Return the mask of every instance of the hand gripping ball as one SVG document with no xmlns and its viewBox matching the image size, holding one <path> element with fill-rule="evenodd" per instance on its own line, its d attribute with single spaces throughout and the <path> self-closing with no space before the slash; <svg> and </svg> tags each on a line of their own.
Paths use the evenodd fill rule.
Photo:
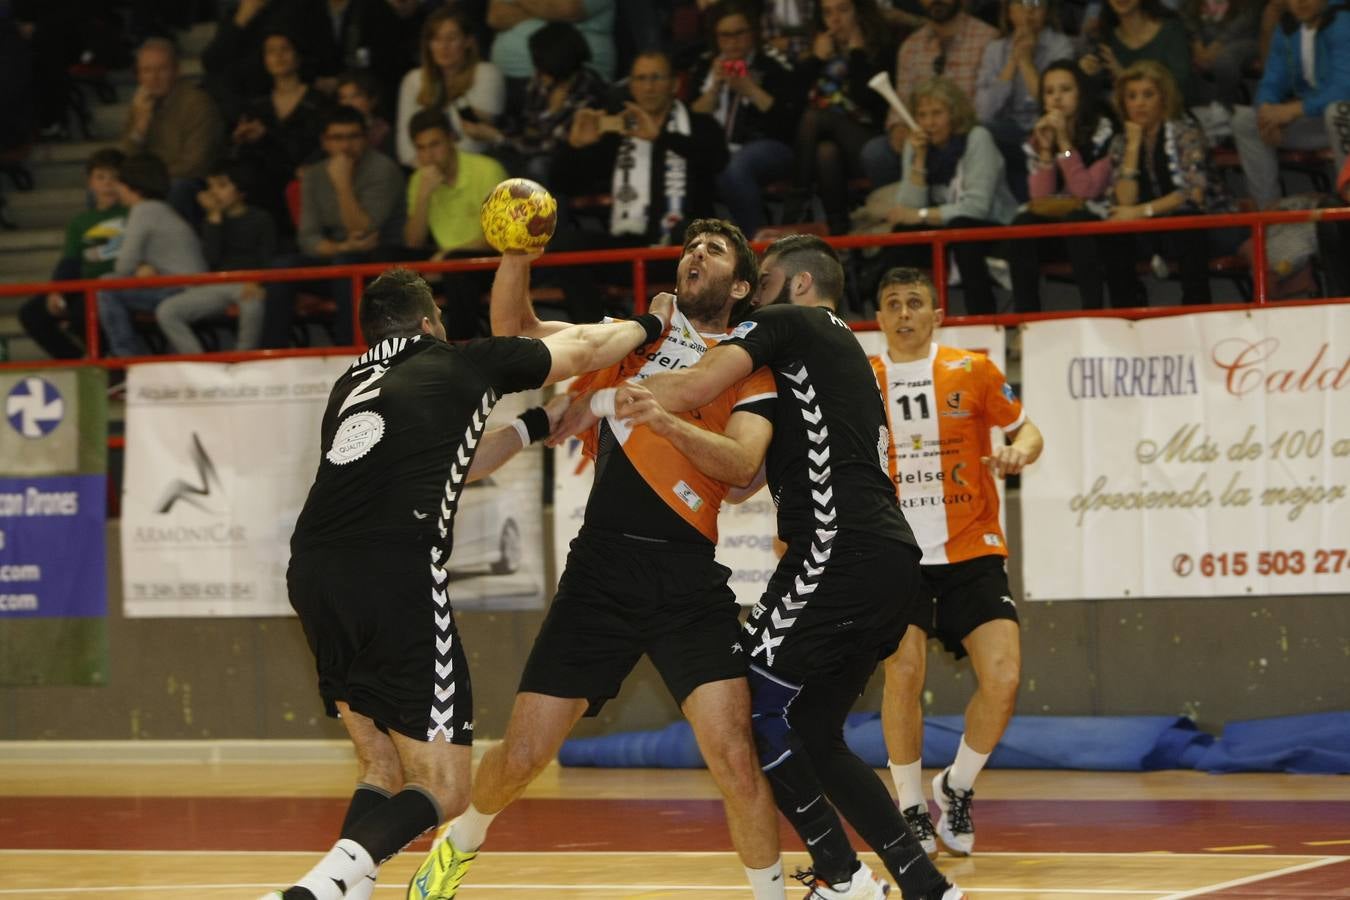
<svg viewBox="0 0 1350 900">
<path fill-rule="evenodd" d="M 483 202 L 480 216 L 481 226 L 487 242 L 500 252 L 542 249 L 553 235 L 557 219 L 557 206 L 555 198 L 542 186 L 532 180 L 513 178 L 499 183 Z"/>
</svg>

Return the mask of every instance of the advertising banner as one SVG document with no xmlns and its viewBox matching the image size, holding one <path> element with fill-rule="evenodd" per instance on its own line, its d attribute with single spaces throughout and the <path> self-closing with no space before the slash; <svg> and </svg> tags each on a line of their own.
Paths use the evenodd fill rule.
<svg viewBox="0 0 1350 900">
<path fill-rule="evenodd" d="M 1022 476 L 1025 594 L 1032 599 L 1205 596 L 1350 592 L 1350 307 L 1332 305 L 1178 316 L 1135 322 L 1094 317 L 1026 325 L 1023 344 L 1024 394 L 1047 441 L 1043 458 Z"/>
<path fill-rule="evenodd" d="M 291 534 L 317 469 L 321 421 L 333 382 L 352 360 L 346 356 L 258 361 L 242 364 L 170 363 L 133 366 L 128 375 L 126 473 L 121 523 L 125 612 L 130 617 L 291 615 L 285 580 Z M 542 604 L 541 453 L 533 449 L 465 490 L 455 524 L 456 548 L 446 566 L 454 583 L 452 598 L 457 608 L 526 608 Z M 515 394 L 502 400 L 489 422 L 491 428 L 515 415 L 530 399 Z"/>
<path fill-rule="evenodd" d="M 50 369 L 0 372 L 0 395 L 5 419 L 0 424 L 0 684 L 100 684 L 107 678 L 106 499 L 106 379 L 102 370 Z"/>
<path fill-rule="evenodd" d="M 742 504 L 723 504 L 719 517 L 719 542 L 716 553 L 718 561 L 732 570 L 730 583 L 740 603 L 749 606 L 758 600 L 777 563 L 774 547 L 776 510 L 767 490 L 761 490 Z M 580 441 L 572 440 L 556 451 L 554 487 L 554 548 L 556 571 L 561 574 L 570 542 L 580 529 L 592 480 L 592 464 L 581 455 Z M 942 343 L 986 352 L 1002 368 L 1005 349 L 1005 332 L 1000 326 L 971 326 L 941 329 L 935 338 Z M 885 352 L 886 338 L 878 331 L 861 331 L 855 333 L 868 355 Z"/>
</svg>

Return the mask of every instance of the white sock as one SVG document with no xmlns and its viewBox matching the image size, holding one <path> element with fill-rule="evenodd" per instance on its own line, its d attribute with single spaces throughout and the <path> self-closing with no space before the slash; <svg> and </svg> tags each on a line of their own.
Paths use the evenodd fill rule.
<svg viewBox="0 0 1350 900">
<path fill-rule="evenodd" d="M 989 759 L 990 753 L 978 753 L 969 746 L 963 736 L 954 762 L 948 772 L 947 779 L 948 786 L 956 790 L 967 791 L 972 790 L 976 779 Z"/>
<path fill-rule="evenodd" d="M 888 763 L 896 787 L 900 809 L 905 810 L 917 805 L 925 805 L 922 782 L 922 760 L 918 759 L 910 763 L 904 764 Z"/>
<path fill-rule="evenodd" d="M 350 888 L 344 896 L 344 900 L 371 900 L 376 884 L 378 873 L 378 868 L 375 872 L 367 876 L 355 886 Z"/>
<path fill-rule="evenodd" d="M 785 892 L 782 864 L 780 859 L 771 866 L 763 869 L 745 868 L 755 900 L 784 900 Z"/>
<path fill-rule="evenodd" d="M 338 841 L 325 857 L 303 878 L 294 886 L 306 889 L 318 900 L 342 900 L 347 887 L 357 885 L 376 870 L 376 865 L 366 850 L 356 842 L 345 838 Z"/>
<path fill-rule="evenodd" d="M 480 812 L 471 802 L 465 812 L 453 822 L 449 834 L 456 849 L 465 852 L 473 852 L 480 848 L 486 839 L 487 831 L 498 813 L 488 814 Z"/>
</svg>

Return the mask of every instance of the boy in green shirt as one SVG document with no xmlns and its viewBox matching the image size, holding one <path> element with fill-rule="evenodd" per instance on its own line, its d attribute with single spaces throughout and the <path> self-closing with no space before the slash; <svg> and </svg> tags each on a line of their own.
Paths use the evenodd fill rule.
<svg viewBox="0 0 1350 900">
<path fill-rule="evenodd" d="M 116 186 L 124 156 L 118 149 L 106 148 L 92 154 L 86 164 L 87 188 L 94 205 L 68 222 L 62 255 L 52 272 L 51 281 L 98 278 L 112 271 L 121 242 L 128 209 L 119 202 Z M 83 335 L 85 293 L 81 292 L 64 293 L 54 292 L 34 296 L 20 308 L 19 318 L 24 330 L 53 358 L 72 359 L 84 356 L 84 347 L 71 332 Z"/>
<path fill-rule="evenodd" d="M 501 165 L 491 157 L 459 150 L 449 121 L 441 109 L 425 109 L 414 115 L 408 126 L 416 150 L 418 167 L 409 180 L 407 200 L 408 215 L 404 229 L 405 246 L 411 251 L 424 250 L 435 260 L 480 256 L 490 251 L 481 229 L 480 211 L 483 200 L 507 175 Z M 442 286 L 446 297 L 444 319 L 449 340 L 466 339 L 476 335 L 482 297 L 490 285 L 486 272 L 447 273 Z"/>
</svg>

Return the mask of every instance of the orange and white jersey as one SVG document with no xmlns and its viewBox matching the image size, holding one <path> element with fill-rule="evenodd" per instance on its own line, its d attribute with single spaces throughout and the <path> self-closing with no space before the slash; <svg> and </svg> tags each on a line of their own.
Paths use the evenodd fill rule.
<svg viewBox="0 0 1350 900">
<path fill-rule="evenodd" d="M 933 344 L 928 358 L 906 363 L 893 363 L 886 354 L 870 357 L 885 404 L 892 438 L 887 460 L 889 473 L 896 486 L 902 510 L 923 551 L 923 565 L 944 564 L 989 555 L 1008 555 L 1000 523 L 997 484 L 980 459 L 991 454 L 991 427 L 1015 432 L 1026 419 L 1020 402 L 998 367 L 981 353 Z"/>
<path fill-rule="evenodd" d="M 715 545 L 718 539 L 717 521 L 720 505 L 731 487 L 705 475 L 667 440 L 641 424 L 636 427 L 614 416 L 606 420 L 627 459 L 653 491 L 674 511 Z M 629 380 L 640 382 L 651 375 L 693 366 L 710 347 L 714 346 L 727 335 L 700 333 L 678 309 L 661 342 L 635 351 L 615 366 L 578 378 L 569 390 L 573 393 L 612 387 Z M 778 397 L 772 372 L 763 366 L 722 393 L 708 405 L 676 415 L 704 429 L 722 433 L 735 410 Z M 599 431 L 595 427 L 582 436 L 584 454 L 594 461 Z"/>
</svg>

